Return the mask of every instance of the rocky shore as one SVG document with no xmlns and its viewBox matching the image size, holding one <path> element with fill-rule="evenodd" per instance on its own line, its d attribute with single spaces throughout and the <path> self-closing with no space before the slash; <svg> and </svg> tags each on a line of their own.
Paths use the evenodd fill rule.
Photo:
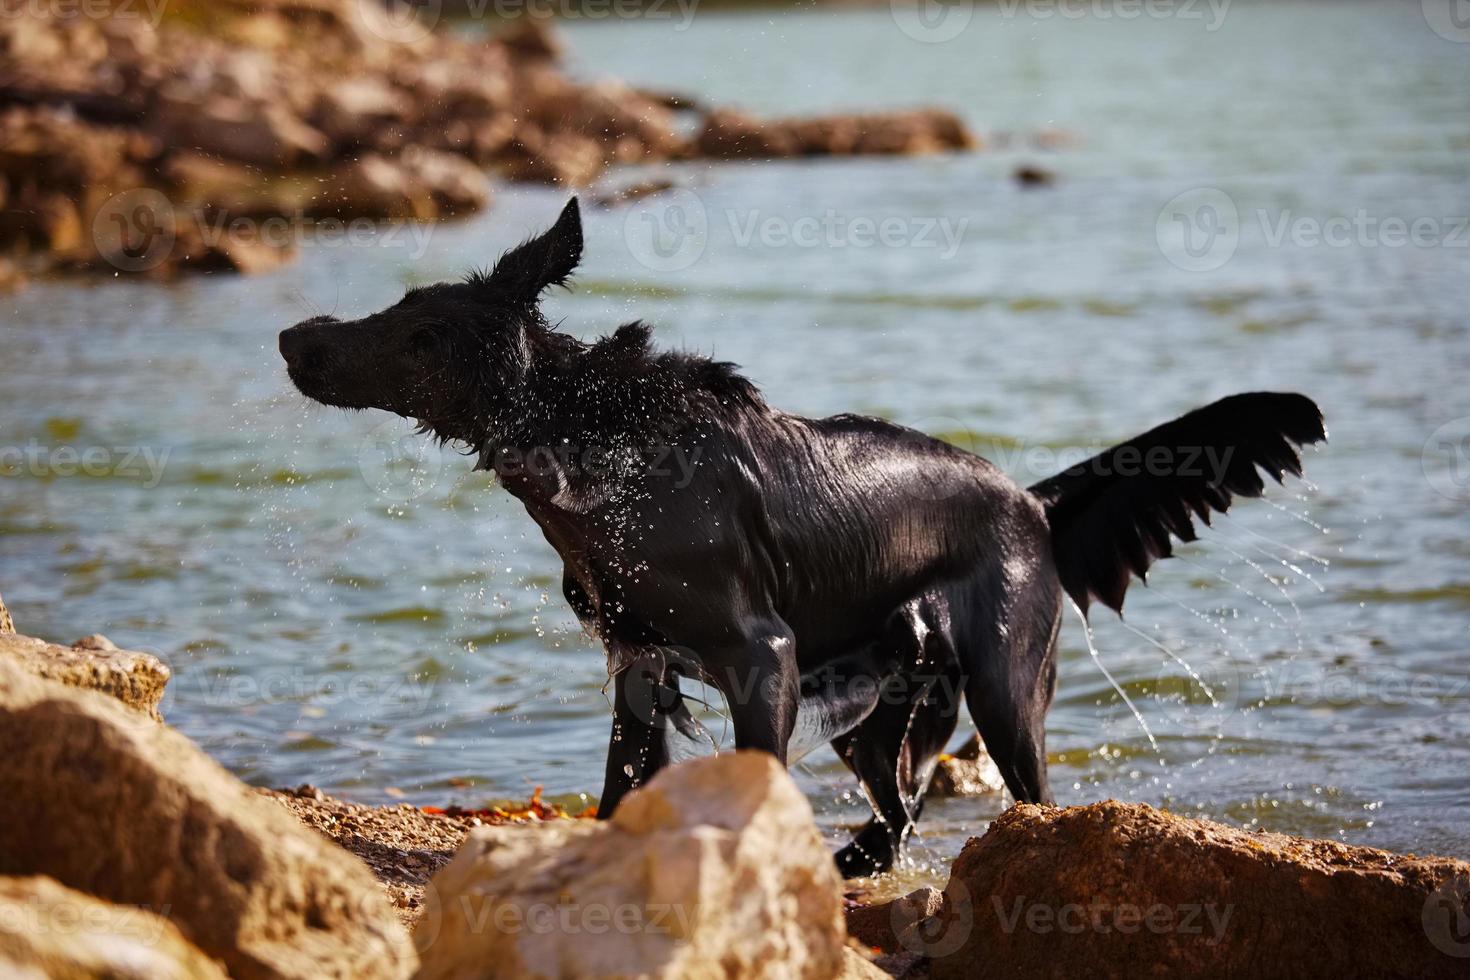
<svg viewBox="0 0 1470 980">
<path fill-rule="evenodd" d="M 99 4 L 107 17 L 48 7 L 0 19 L 0 289 L 17 287 L 28 276 L 57 272 L 170 276 L 187 271 L 261 272 L 287 261 L 305 235 L 338 236 L 385 221 L 430 221 L 463 216 L 488 206 L 493 179 L 587 187 L 615 165 L 669 160 L 926 153 L 968 149 L 977 143 L 955 115 L 938 109 L 763 121 L 729 109 L 707 110 L 685 95 L 639 91 L 623 82 L 575 80 L 560 64 L 561 44 L 542 20 L 521 18 L 485 39 L 446 30 L 406 36 L 376 3 L 353 0 L 170 0 L 155 22 L 130 5 Z"/>
<path fill-rule="evenodd" d="M 369 807 L 331 799 L 312 787 L 269 792 L 245 787 L 157 717 L 166 668 L 148 655 L 119 650 L 99 638 L 65 647 L 9 633 L 0 642 L 0 973 L 13 976 L 195 978 L 420 977 L 905 978 L 1135 976 L 1459 977 L 1470 960 L 1470 864 L 1231 828 L 1113 801 L 1062 809 L 1014 806 L 962 850 L 943 889 L 925 889 L 878 906 L 850 902 L 805 799 L 782 768 L 760 753 L 728 753 L 671 767 L 628 797 L 610 822 L 576 818 L 535 800 L 516 810 L 429 812 L 409 806 Z"/>
</svg>

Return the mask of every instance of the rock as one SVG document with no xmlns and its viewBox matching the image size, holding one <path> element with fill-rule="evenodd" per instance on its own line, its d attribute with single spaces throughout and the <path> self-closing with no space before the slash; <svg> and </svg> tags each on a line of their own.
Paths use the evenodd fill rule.
<svg viewBox="0 0 1470 980">
<path fill-rule="evenodd" d="M 936 927 L 925 931 L 935 980 L 973 977 L 1003 963 L 1009 975 L 1127 977 L 1141 976 L 1464 977 L 1469 949 L 1463 926 L 1470 903 L 1470 863 L 1442 858 L 1423 858 L 1272 833 L 1249 833 L 1205 821 L 1185 819 L 1143 805 L 1110 801 L 1066 810 L 1019 804 L 1001 816 L 981 838 L 970 841 L 954 864 Z"/>
<path fill-rule="evenodd" d="M 1036 187 L 1043 186 L 1053 183 L 1056 175 L 1050 171 L 1035 165 L 1021 165 L 1014 172 L 1014 178 L 1022 187 Z"/>
<path fill-rule="evenodd" d="M 763 122 L 746 113 L 734 110 L 720 109 L 707 114 L 703 128 L 693 140 L 694 155 L 720 159 L 759 158 L 774 158 L 795 156 L 801 148 L 794 135 L 785 125 Z"/>
<path fill-rule="evenodd" d="M 606 163 L 602 149 L 595 139 L 568 132 L 544 133 L 531 127 L 523 127 L 502 160 L 502 172 L 508 180 L 552 184 L 568 187 L 586 186 L 594 181 L 605 169 Z"/>
<path fill-rule="evenodd" d="M 735 977 L 831 978 L 842 975 L 847 956 L 841 909 L 841 882 L 805 799 L 784 769 L 767 754 L 739 752 L 685 762 L 667 769 L 624 800 L 610 821 L 552 821 L 531 827 L 475 828 L 457 855 L 431 882 L 425 915 L 414 935 L 423 959 L 419 980 L 443 978 L 642 976 L 658 978 Z"/>
<path fill-rule="evenodd" d="M 610 208 L 643 199 L 673 189 L 677 186 L 674 181 L 666 179 L 649 179 L 597 194 L 592 199 L 592 204 L 597 207 Z"/>
<path fill-rule="evenodd" d="M 161 721 L 158 707 L 171 674 L 169 668 L 152 655 L 140 652 L 119 650 L 102 636 L 86 637 L 70 648 L 0 629 L 0 658 L 35 675 L 73 687 L 97 691 L 111 696 L 129 707 Z"/>
<path fill-rule="evenodd" d="M 428 220 L 434 216 L 435 208 L 431 194 L 417 183 L 398 162 L 377 154 L 365 154 L 359 158 L 342 165 L 323 181 L 321 189 L 310 204 L 312 215 L 338 217 L 346 221 L 383 218 Z"/>
<path fill-rule="evenodd" d="M 460 216 L 484 209 L 491 202 L 488 180 L 480 169 L 463 157 L 411 145 L 403 151 L 400 158 L 405 169 L 429 195 L 439 217 Z"/>
<path fill-rule="evenodd" d="M 849 935 L 868 947 L 890 954 L 921 948 L 921 944 L 913 942 L 914 930 L 920 922 L 938 913 L 942 903 L 941 893 L 937 889 L 925 886 L 890 902 L 851 908 L 846 913 L 846 922 Z"/>
<path fill-rule="evenodd" d="M 404 978 L 414 969 L 413 949 L 366 867 L 259 797 L 170 728 L 138 721 L 137 715 L 109 699 L 29 675 L 6 659 L 0 666 L 0 874 L 42 874 L 110 901 L 165 910 L 187 940 L 223 963 L 236 980 L 333 977 Z"/>
<path fill-rule="evenodd" d="M 14 624 L 10 614 L 3 601 L 3 597 L 0 597 L 0 635 L 15 634 Z"/>
<path fill-rule="evenodd" d="M 863 154 L 913 155 L 974 148 L 978 142 L 956 115 L 942 110 L 922 109 L 902 111 L 836 115 L 824 117 L 762 120 L 737 111 L 719 109 L 707 115 L 705 125 L 692 144 L 693 155 L 717 158 L 763 158 Z"/>
<path fill-rule="evenodd" d="M 385 127 L 395 125 L 405 127 L 410 124 L 413 109 L 411 100 L 403 93 L 380 79 L 368 76 L 344 79 L 319 94 L 312 118 L 316 127 L 337 145 L 358 145 L 369 142 Z"/>
<path fill-rule="evenodd" d="M 331 145 L 326 136 L 303 121 L 279 102 L 251 102 L 240 98 L 212 96 L 200 100 L 163 91 L 150 118 L 151 132 L 164 144 L 246 164 L 272 168 L 292 167 L 327 159 Z"/>
<path fill-rule="evenodd" d="M 0 878 L 0 974 L 15 978 L 56 978 L 60 980 L 225 980 L 226 975 L 218 964 L 188 942 L 168 919 L 138 907 L 113 905 L 65 887 L 46 877 Z"/>
<path fill-rule="evenodd" d="M 836 980 L 890 980 L 890 975 L 882 969 L 874 962 L 858 951 L 849 947 L 843 950 L 843 958 L 840 971 L 836 976 Z"/>
<path fill-rule="evenodd" d="M 564 53 L 562 43 L 543 18 L 527 16 L 495 35 L 494 42 L 516 57 L 531 60 L 559 60 Z"/>
<path fill-rule="evenodd" d="M 978 796 L 1005 791 L 1006 786 L 997 766 L 985 750 L 977 736 L 973 736 L 953 754 L 941 754 L 926 795 L 933 798 Z"/>
</svg>

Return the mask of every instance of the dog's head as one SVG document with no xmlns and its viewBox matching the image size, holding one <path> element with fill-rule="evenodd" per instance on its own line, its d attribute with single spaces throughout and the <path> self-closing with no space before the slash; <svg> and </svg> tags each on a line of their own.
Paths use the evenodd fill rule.
<svg viewBox="0 0 1470 980">
<path fill-rule="evenodd" d="M 566 284 L 581 258 L 583 239 L 577 200 L 573 197 L 550 230 L 505 254 L 490 273 L 476 273 L 461 283 L 444 283 L 412 290 L 395 306 L 356 321 L 344 322 L 328 316 L 315 317 L 280 332 L 279 347 L 292 381 L 304 395 L 323 404 L 350 409 L 376 408 L 419 421 L 427 427 L 461 438 L 464 424 L 484 421 L 525 379 L 531 357 L 529 332 L 545 325 L 536 308 L 541 294 L 550 286 Z"/>
</svg>

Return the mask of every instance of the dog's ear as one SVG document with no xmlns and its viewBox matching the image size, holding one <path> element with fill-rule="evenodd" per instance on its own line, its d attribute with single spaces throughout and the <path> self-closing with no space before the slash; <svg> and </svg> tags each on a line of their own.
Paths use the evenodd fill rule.
<svg viewBox="0 0 1470 980">
<path fill-rule="evenodd" d="M 505 253 L 483 283 L 515 302 L 534 304 L 545 289 L 557 285 L 565 286 L 579 263 L 583 249 L 583 238 L 578 201 L 574 196 L 566 205 L 550 230 Z"/>
</svg>

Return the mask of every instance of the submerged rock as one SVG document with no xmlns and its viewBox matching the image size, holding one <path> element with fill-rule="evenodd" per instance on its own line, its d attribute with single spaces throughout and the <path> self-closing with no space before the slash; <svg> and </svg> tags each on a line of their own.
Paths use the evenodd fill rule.
<svg viewBox="0 0 1470 980">
<path fill-rule="evenodd" d="M 111 904 L 65 887 L 47 877 L 0 878 L 0 975 L 17 980 L 28 978 L 60 980 L 225 980 L 226 975 L 220 965 L 187 941 L 166 917 L 142 908 Z"/>
<path fill-rule="evenodd" d="M 1006 787 L 998 767 L 985 750 L 977 734 L 972 737 L 952 754 L 941 755 L 926 794 L 930 797 L 964 797 L 984 795 L 1004 791 Z"/>
<path fill-rule="evenodd" d="M 987 974 L 1000 963 L 1008 975 L 1046 977 L 1241 976 L 1342 977 L 1464 977 L 1470 949 L 1464 926 L 1470 907 L 1470 863 L 1442 858 L 1423 858 L 1272 833 L 1249 833 L 1205 821 L 1181 818 L 1144 805 L 1111 801 L 1063 810 L 1021 804 L 1004 813 L 981 838 L 971 840 L 955 863 L 939 914 L 924 929 L 919 949 L 930 955 L 934 980 L 955 980 Z"/>
<path fill-rule="evenodd" d="M 0 629 L 0 657 L 37 676 L 60 682 L 72 687 L 97 691 L 111 696 L 126 705 L 161 721 L 158 706 L 171 675 L 169 668 L 151 654 L 120 650 L 104 637 L 96 635 L 83 638 L 70 648 Z"/>
<path fill-rule="evenodd" d="M 147 721 L 108 698 L 36 677 L 0 658 L 0 874 L 49 876 L 66 885 L 115 902 L 165 910 L 187 940 L 223 963 L 236 980 L 335 977 L 398 979 L 411 974 L 415 960 L 407 936 L 366 867 L 258 796 L 171 729 Z"/>
<path fill-rule="evenodd" d="M 762 753 L 739 752 L 687 762 L 667 769 L 625 799 L 609 822 L 571 822 L 475 829 L 452 862 L 431 880 L 425 916 L 414 934 L 422 959 L 421 980 L 440 978 L 740 977 L 829 978 L 872 975 L 874 968 L 846 949 L 841 907 L 841 881 L 805 798 L 776 760 Z"/>
</svg>

